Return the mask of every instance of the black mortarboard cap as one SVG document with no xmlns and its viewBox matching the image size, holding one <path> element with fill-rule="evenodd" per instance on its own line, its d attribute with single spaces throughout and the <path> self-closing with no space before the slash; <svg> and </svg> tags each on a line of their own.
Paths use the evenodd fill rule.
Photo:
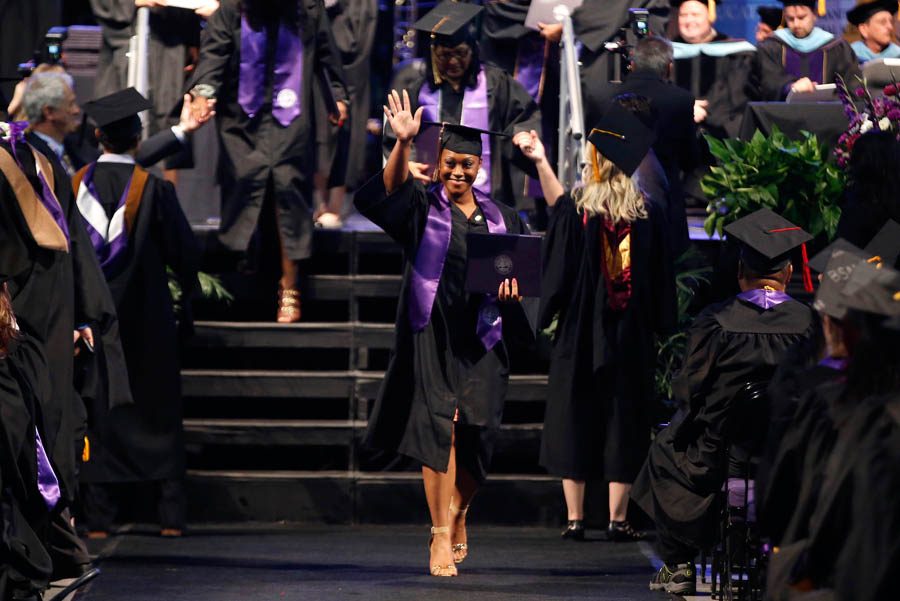
<svg viewBox="0 0 900 601">
<path fill-rule="evenodd" d="M 778 28 L 782 24 L 783 16 L 783 10 L 781 7 L 769 6 L 757 6 L 757 12 L 761 21 L 767 25 L 773 30 Z"/>
<path fill-rule="evenodd" d="M 507 134 L 455 124 L 424 121 L 421 127 L 435 127 L 440 128 L 440 149 L 446 148 L 456 153 L 482 156 L 482 135 L 508 137 Z"/>
<path fill-rule="evenodd" d="M 857 26 L 865 22 L 876 13 L 883 11 L 887 11 L 893 15 L 898 12 L 898 4 L 896 0 L 874 0 L 874 1 L 861 4 L 850 10 L 846 14 L 848 22 Z"/>
<path fill-rule="evenodd" d="M 118 121 L 122 121 L 152 107 L 152 103 L 139 93 L 135 88 L 131 87 L 85 103 L 82 107 L 84 111 L 94 122 L 101 129 Z"/>
<path fill-rule="evenodd" d="M 839 250 L 852 252 L 856 254 L 861 258 L 868 258 L 865 251 L 843 238 L 837 238 L 823 250 L 818 253 L 809 260 L 809 268 L 819 273 L 824 273 L 833 253 Z"/>
<path fill-rule="evenodd" d="M 842 291 L 841 301 L 847 308 L 891 317 L 900 316 L 900 273 L 893 269 L 882 264 L 868 262 L 864 260 L 857 264 Z"/>
<path fill-rule="evenodd" d="M 790 6 L 806 6 L 815 11 L 821 16 L 824 16 L 825 12 L 825 0 L 779 0 L 785 7 Z"/>
<path fill-rule="evenodd" d="M 790 261 L 790 252 L 798 246 L 803 246 L 805 255 L 805 243 L 813 238 L 810 234 L 769 209 L 763 208 L 726 226 L 725 230 L 727 234 L 737 239 L 741 244 L 741 260 L 751 269 L 761 274 L 775 273 L 786 266 Z M 808 277 L 808 266 L 804 264 L 804 286 L 808 292 L 812 292 L 812 285 Z"/>
<path fill-rule="evenodd" d="M 595 123 L 588 136 L 588 141 L 595 147 L 598 152 L 611 161 L 622 171 L 630 177 L 644 158 L 655 140 L 655 132 L 646 126 L 628 110 L 615 103 L 610 103 L 598 123 Z"/>
<path fill-rule="evenodd" d="M 817 291 L 813 307 L 817 310 L 835 318 L 842 319 L 846 314 L 847 310 L 845 305 L 842 301 L 842 291 L 850 278 L 855 268 L 866 259 L 863 251 L 850 245 L 853 248 L 837 248 L 832 251 L 826 266 L 822 271 L 822 279 Z"/>
<path fill-rule="evenodd" d="M 474 35 L 470 29 L 471 22 L 484 8 L 478 5 L 452 0 L 446 0 L 436 6 L 424 16 L 412 25 L 414 29 L 429 34 L 433 41 L 442 45 L 454 46 Z"/>
<path fill-rule="evenodd" d="M 893 220 L 889 220 L 870 241 L 865 248 L 866 253 L 870 256 L 875 256 L 879 257 L 880 261 L 889 266 L 895 266 L 898 256 L 900 256 L 900 224 Z"/>
</svg>

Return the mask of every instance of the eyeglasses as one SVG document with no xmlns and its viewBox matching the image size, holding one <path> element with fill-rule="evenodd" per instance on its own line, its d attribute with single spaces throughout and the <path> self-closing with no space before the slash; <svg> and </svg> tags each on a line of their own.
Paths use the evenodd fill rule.
<svg viewBox="0 0 900 601">
<path fill-rule="evenodd" d="M 453 59 L 459 61 L 463 61 L 471 55 L 471 48 L 465 46 L 465 48 L 454 50 L 434 50 L 434 55 L 435 59 L 441 62 L 448 62 Z"/>
</svg>

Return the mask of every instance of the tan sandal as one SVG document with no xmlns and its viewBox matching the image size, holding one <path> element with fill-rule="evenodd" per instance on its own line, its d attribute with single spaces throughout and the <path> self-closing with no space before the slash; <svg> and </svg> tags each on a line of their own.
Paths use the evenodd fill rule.
<svg viewBox="0 0 900 601">
<path fill-rule="evenodd" d="M 300 294 L 298 290 L 289 288 L 282 288 L 279 284 L 278 295 L 278 307 L 276 319 L 278 323 L 292 323 L 297 322 L 301 319 L 300 298 Z"/>
<path fill-rule="evenodd" d="M 452 577 L 457 575 L 457 570 L 454 564 L 443 566 L 439 564 L 435 564 L 430 567 L 430 572 L 432 576 L 445 577 Z M 444 526 L 442 527 L 432 527 L 428 545 L 429 553 L 430 553 L 435 534 L 449 534 L 450 530 L 449 526 Z"/>
<path fill-rule="evenodd" d="M 469 556 L 469 545 L 466 543 L 458 543 L 450 546 L 450 550 L 453 551 L 453 561 L 457 563 L 462 563 L 465 558 Z M 451 515 L 460 516 L 465 516 L 469 508 L 461 509 L 450 504 L 450 511 Z M 462 557 L 457 560 L 457 554 L 462 553 Z"/>
</svg>

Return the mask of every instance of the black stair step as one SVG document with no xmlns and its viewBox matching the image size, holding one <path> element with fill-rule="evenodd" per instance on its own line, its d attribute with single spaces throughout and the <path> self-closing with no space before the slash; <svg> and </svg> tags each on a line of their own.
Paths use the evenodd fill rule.
<svg viewBox="0 0 900 601">
<path fill-rule="evenodd" d="M 308 275 L 305 291 L 308 298 L 312 300 L 350 300 L 354 298 L 395 298 L 399 295 L 402 277 L 398 275 L 332 275 Z"/>
<path fill-rule="evenodd" d="M 375 399 L 384 376 L 384 372 L 344 371 L 275 371 L 253 370 L 214 370 L 186 369 L 181 371 L 182 379 L 182 395 L 186 398 L 250 398 L 255 397 L 278 398 L 346 398 L 355 392 L 358 398 Z M 547 375 L 510 375 L 506 401 L 542 401 L 546 399 Z"/>
<path fill-rule="evenodd" d="M 199 349 L 212 349 L 319 348 L 392 348 L 394 340 L 394 324 L 388 324 L 352 322 L 307 322 L 288 324 L 269 322 L 248 322 L 198 321 L 194 324 L 194 335 L 191 340 L 191 347 Z"/>
<path fill-rule="evenodd" d="M 240 445 L 295 446 L 313 445 L 330 446 L 346 446 L 364 434 L 368 422 L 360 420 L 266 420 L 187 418 L 183 420 L 186 444 Z M 542 429 L 542 424 L 502 424 L 496 446 L 502 448 L 534 440 Z"/>
</svg>

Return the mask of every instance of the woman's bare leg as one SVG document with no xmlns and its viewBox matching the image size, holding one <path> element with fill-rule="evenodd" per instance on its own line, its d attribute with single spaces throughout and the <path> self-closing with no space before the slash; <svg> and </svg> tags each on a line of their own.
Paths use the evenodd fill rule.
<svg viewBox="0 0 900 601">
<path fill-rule="evenodd" d="M 632 485 L 629 483 L 613 482 L 609 482 L 609 505 L 610 521 L 615 521 L 619 522 L 626 521 L 630 490 Z"/>
<path fill-rule="evenodd" d="M 576 480 L 563 478 L 562 483 L 567 509 L 567 520 L 584 520 L 584 500 L 586 483 L 582 480 Z"/>
<path fill-rule="evenodd" d="M 456 476 L 455 445 L 455 432 L 451 444 L 447 473 L 438 472 L 424 465 L 422 469 L 425 493 L 433 527 L 438 528 L 449 527 L 449 508 L 454 489 Z M 456 575 L 457 571 L 454 564 L 450 541 L 450 536 L 449 532 L 434 534 L 430 552 L 429 568 L 434 575 L 445 576 L 451 576 Z M 434 566 L 440 566 L 440 570 L 434 571 Z"/>
<path fill-rule="evenodd" d="M 467 541 L 466 518 L 468 508 L 478 488 L 478 484 L 475 478 L 462 465 L 457 465 L 455 483 L 449 516 L 451 528 L 451 541 L 454 559 L 458 564 L 468 555 Z"/>
</svg>

